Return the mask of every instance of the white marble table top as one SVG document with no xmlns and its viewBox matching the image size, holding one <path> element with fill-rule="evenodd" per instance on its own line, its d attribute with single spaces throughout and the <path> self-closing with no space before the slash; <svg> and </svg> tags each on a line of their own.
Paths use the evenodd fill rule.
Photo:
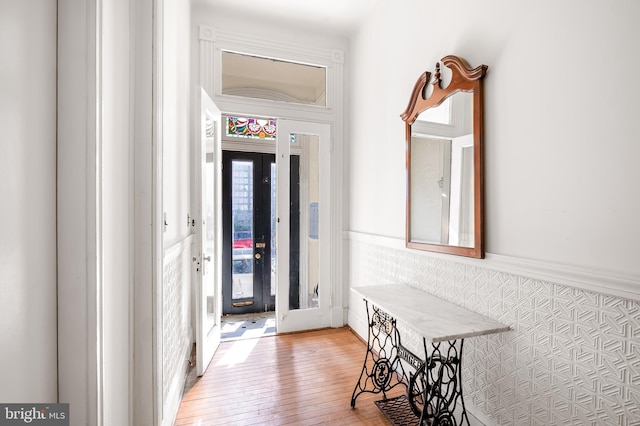
<svg viewBox="0 0 640 426">
<path fill-rule="evenodd" d="M 363 296 L 367 301 L 379 307 L 397 320 L 402 322 L 414 330 L 427 340 L 433 342 L 447 341 L 507 331 L 509 327 L 497 321 L 420 290 L 404 285 L 377 285 L 371 286 L 352 287 L 353 290 Z"/>
</svg>

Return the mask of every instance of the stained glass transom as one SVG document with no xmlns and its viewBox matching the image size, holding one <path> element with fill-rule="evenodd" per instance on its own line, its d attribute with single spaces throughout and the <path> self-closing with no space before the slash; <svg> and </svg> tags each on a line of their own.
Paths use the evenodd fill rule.
<svg viewBox="0 0 640 426">
<path fill-rule="evenodd" d="M 276 124 L 276 120 L 270 119 L 247 118 L 243 117 L 227 116 L 227 128 L 226 132 L 227 136 L 267 140 L 275 140 L 277 131 Z"/>
</svg>

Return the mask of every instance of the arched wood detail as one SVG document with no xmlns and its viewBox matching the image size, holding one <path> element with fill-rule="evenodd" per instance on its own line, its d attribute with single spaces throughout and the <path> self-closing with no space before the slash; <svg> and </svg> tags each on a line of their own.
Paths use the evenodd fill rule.
<svg viewBox="0 0 640 426">
<path fill-rule="evenodd" d="M 428 108 L 435 107 L 439 105 L 449 96 L 458 91 L 472 91 L 476 86 L 476 82 L 484 78 L 488 69 L 488 65 L 480 65 L 475 68 L 471 68 L 466 60 L 460 57 L 453 55 L 448 55 L 443 58 L 436 65 L 436 72 L 434 73 L 433 90 L 430 96 L 426 99 L 426 88 L 431 79 L 431 73 L 428 71 L 420 75 L 412 91 L 408 105 L 405 111 L 400 115 L 403 121 L 410 125 L 414 122 L 418 114 Z M 451 70 L 452 74 L 450 83 L 443 89 L 440 78 L 440 62 L 446 67 Z"/>
</svg>

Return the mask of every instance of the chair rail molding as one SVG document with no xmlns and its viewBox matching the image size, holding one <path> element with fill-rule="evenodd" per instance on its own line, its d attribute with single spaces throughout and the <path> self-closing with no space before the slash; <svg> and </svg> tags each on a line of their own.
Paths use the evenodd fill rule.
<svg viewBox="0 0 640 426">
<path fill-rule="evenodd" d="M 398 250 L 406 251 L 416 255 L 420 255 L 473 266 L 527 277 L 583 290 L 636 301 L 640 301 L 640 277 L 615 273 L 610 271 L 584 268 L 497 254 L 487 253 L 485 259 L 469 259 L 436 253 L 422 252 L 405 248 L 403 238 L 387 237 L 353 231 L 345 231 L 344 236 L 345 240 L 365 243 Z"/>
</svg>

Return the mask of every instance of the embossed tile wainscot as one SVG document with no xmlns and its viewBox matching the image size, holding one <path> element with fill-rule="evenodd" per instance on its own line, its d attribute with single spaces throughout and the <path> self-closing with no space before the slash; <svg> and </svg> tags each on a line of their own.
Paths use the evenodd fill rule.
<svg viewBox="0 0 640 426">
<path fill-rule="evenodd" d="M 470 339 L 465 346 L 463 370 L 465 401 L 470 412 L 488 424 L 503 425 L 640 425 L 640 302 L 592 292 L 471 264 L 430 256 L 423 253 L 351 239 L 348 244 L 351 286 L 382 284 L 408 284 L 509 325 L 513 331 Z M 349 319 L 357 323 L 358 308 L 351 305 Z M 415 347 L 419 341 L 418 336 L 411 336 L 408 343 Z"/>
</svg>

